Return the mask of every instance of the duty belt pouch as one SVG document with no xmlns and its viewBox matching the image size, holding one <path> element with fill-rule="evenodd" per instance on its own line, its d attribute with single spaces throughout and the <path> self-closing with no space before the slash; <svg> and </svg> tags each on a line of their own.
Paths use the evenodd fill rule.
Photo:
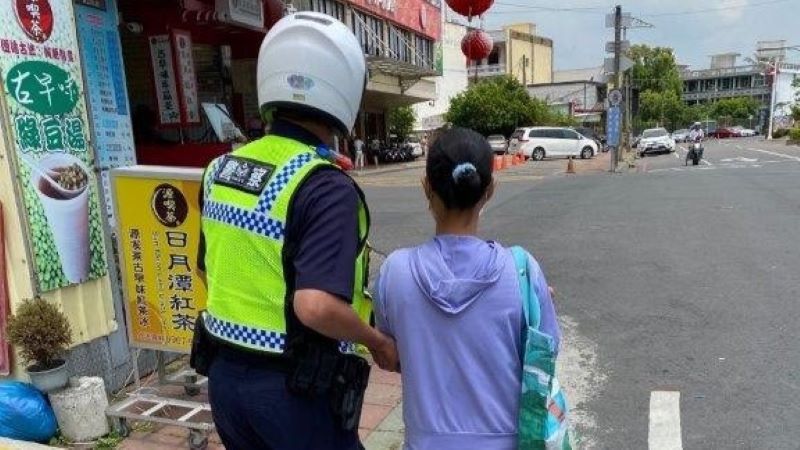
<svg viewBox="0 0 800 450">
<path fill-rule="evenodd" d="M 217 352 L 217 344 L 206 328 L 204 317 L 206 312 L 201 310 L 195 323 L 194 331 L 190 356 L 190 367 L 194 369 L 197 374 L 204 376 L 208 376 L 211 364 Z"/>
<path fill-rule="evenodd" d="M 370 366 L 366 360 L 355 355 L 342 355 L 338 369 L 331 388 L 331 406 L 334 417 L 341 429 L 347 431 L 354 431 L 358 428 L 366 389 L 369 382 Z"/>
<path fill-rule="evenodd" d="M 313 397 L 326 394 L 331 388 L 336 371 L 339 354 L 324 349 L 316 345 L 304 344 L 296 347 L 291 353 L 295 368 L 286 380 L 286 386 L 289 392 L 296 396 L 305 397 Z"/>
</svg>

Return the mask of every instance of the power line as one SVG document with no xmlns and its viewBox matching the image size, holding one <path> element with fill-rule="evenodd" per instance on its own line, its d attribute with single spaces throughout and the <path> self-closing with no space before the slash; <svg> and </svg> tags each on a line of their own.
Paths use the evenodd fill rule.
<svg viewBox="0 0 800 450">
<path fill-rule="evenodd" d="M 489 15 L 510 14 L 518 14 L 524 12 L 572 13 L 604 14 L 608 11 L 608 7 L 553 7 L 537 5 L 528 5 L 516 3 L 502 2 L 496 2 L 496 5 L 518 8 L 520 9 L 508 11 L 493 11 Z M 724 11 L 733 8 L 750 8 L 773 5 L 787 2 L 792 0 L 769 0 L 753 3 L 735 3 L 717 7 L 691 10 L 660 13 L 640 14 L 641 16 L 654 17 L 685 16 L 713 12 Z"/>
<path fill-rule="evenodd" d="M 643 16 L 652 17 L 679 16 L 702 14 L 710 12 L 715 12 L 727 10 L 731 8 L 749 8 L 769 5 L 786 2 L 791 0 L 770 0 L 754 3 L 746 3 L 730 4 L 726 6 L 711 8 L 674 12 L 650 14 L 642 14 Z"/>
</svg>

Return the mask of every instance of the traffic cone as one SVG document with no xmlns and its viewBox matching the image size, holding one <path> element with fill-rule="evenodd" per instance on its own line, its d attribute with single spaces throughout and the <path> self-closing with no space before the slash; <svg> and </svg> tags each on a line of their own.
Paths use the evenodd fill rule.
<svg viewBox="0 0 800 450">
<path fill-rule="evenodd" d="M 566 173 L 569 174 L 576 174 L 574 166 L 573 157 L 569 157 L 567 167 Z"/>
<path fill-rule="evenodd" d="M 494 158 L 493 171 L 498 171 L 502 169 L 502 156 L 495 156 Z"/>
</svg>

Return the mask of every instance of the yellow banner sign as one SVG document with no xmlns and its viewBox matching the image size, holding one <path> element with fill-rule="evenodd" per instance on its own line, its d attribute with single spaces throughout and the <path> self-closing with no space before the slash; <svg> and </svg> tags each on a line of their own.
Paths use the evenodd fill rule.
<svg viewBox="0 0 800 450">
<path fill-rule="evenodd" d="M 112 182 L 118 225 L 119 254 L 131 346 L 184 353 L 189 353 L 195 322 L 199 312 L 205 308 L 206 289 L 197 272 L 197 251 L 199 243 L 201 214 L 198 204 L 198 198 L 201 187 L 202 170 L 143 166 L 112 170 Z"/>
</svg>

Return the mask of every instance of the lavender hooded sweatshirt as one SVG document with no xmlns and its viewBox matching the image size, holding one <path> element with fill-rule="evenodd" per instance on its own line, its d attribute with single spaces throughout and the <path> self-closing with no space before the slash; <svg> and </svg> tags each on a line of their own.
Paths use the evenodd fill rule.
<svg viewBox="0 0 800 450">
<path fill-rule="evenodd" d="M 410 450 L 454 450 L 458 449 L 507 450 L 517 449 L 518 400 L 520 396 L 522 307 L 519 283 L 512 254 L 500 245 L 473 237 L 438 236 L 420 247 L 395 251 L 383 265 L 376 288 L 375 312 L 378 328 L 395 338 L 400 356 L 403 386 L 403 413 L 406 430 L 405 449 Z M 540 300 L 542 323 L 540 330 L 555 337 L 558 346 L 560 335 L 547 283 L 537 262 L 531 257 L 531 283 Z"/>
</svg>

